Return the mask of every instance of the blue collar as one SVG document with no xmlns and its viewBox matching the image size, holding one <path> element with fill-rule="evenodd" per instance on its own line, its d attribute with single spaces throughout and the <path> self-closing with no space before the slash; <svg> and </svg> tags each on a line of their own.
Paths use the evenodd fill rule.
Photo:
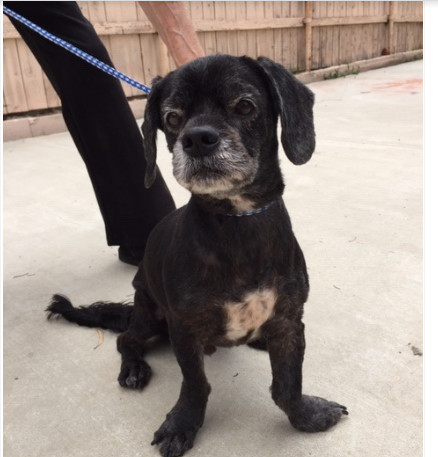
<svg viewBox="0 0 438 457">
<path fill-rule="evenodd" d="M 259 214 L 269 209 L 276 201 L 277 200 L 275 200 L 264 206 L 253 210 L 248 211 L 244 211 L 232 214 L 233 213 L 225 214 L 228 216 L 242 217 L 246 216 L 250 216 L 254 215 Z"/>
</svg>

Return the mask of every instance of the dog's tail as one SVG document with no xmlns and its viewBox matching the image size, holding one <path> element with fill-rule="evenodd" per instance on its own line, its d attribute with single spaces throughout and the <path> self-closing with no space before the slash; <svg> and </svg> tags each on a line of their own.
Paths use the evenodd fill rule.
<svg viewBox="0 0 438 457">
<path fill-rule="evenodd" d="M 50 319 L 55 316 L 61 316 L 67 320 L 82 326 L 112 330 L 119 333 L 127 330 L 133 309 L 133 304 L 105 302 L 97 302 L 87 306 L 74 307 L 68 298 L 57 294 L 52 297 L 52 301 L 46 310 L 48 314 L 47 318 Z"/>
</svg>

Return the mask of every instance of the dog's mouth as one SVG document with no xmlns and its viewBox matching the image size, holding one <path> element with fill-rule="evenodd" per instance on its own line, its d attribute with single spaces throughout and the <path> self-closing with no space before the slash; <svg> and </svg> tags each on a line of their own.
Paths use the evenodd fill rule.
<svg viewBox="0 0 438 457">
<path fill-rule="evenodd" d="M 221 144 L 214 153 L 203 156 L 193 157 L 186 154 L 180 142 L 176 143 L 173 149 L 173 173 L 178 183 L 193 193 L 200 194 L 207 194 L 228 193 L 231 195 L 237 194 L 239 189 L 248 184 L 254 179 L 257 169 L 255 159 L 251 158 L 245 148 L 234 145 L 229 141 L 223 139 Z"/>
</svg>

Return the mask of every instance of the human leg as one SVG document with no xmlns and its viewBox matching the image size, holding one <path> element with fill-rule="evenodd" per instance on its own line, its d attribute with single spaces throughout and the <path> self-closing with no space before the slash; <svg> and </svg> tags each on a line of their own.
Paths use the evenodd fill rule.
<svg viewBox="0 0 438 457">
<path fill-rule="evenodd" d="M 63 116 L 70 133 L 86 165 L 104 221 L 108 245 L 135 247 L 144 246 L 147 236 L 159 220 L 176 207 L 161 174 L 150 189 L 146 190 L 143 185 L 145 165 L 142 137 L 119 81 L 106 74 L 13 20 L 14 25 L 37 59 L 61 99 Z M 71 43 L 108 64 L 113 65 L 102 42 L 75 2 L 4 2 L 5 5 L 59 37 Z"/>
</svg>

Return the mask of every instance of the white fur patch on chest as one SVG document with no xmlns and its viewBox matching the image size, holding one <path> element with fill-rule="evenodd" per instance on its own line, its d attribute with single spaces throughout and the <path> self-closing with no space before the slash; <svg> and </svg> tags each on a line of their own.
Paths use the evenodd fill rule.
<svg viewBox="0 0 438 457">
<path fill-rule="evenodd" d="M 272 316 L 277 297 L 275 291 L 270 289 L 264 289 L 246 294 L 241 302 L 233 302 L 225 304 L 225 310 L 227 318 L 226 334 L 225 337 L 229 340 L 235 341 L 248 335 L 248 333 L 255 331 L 259 328 Z"/>
</svg>

